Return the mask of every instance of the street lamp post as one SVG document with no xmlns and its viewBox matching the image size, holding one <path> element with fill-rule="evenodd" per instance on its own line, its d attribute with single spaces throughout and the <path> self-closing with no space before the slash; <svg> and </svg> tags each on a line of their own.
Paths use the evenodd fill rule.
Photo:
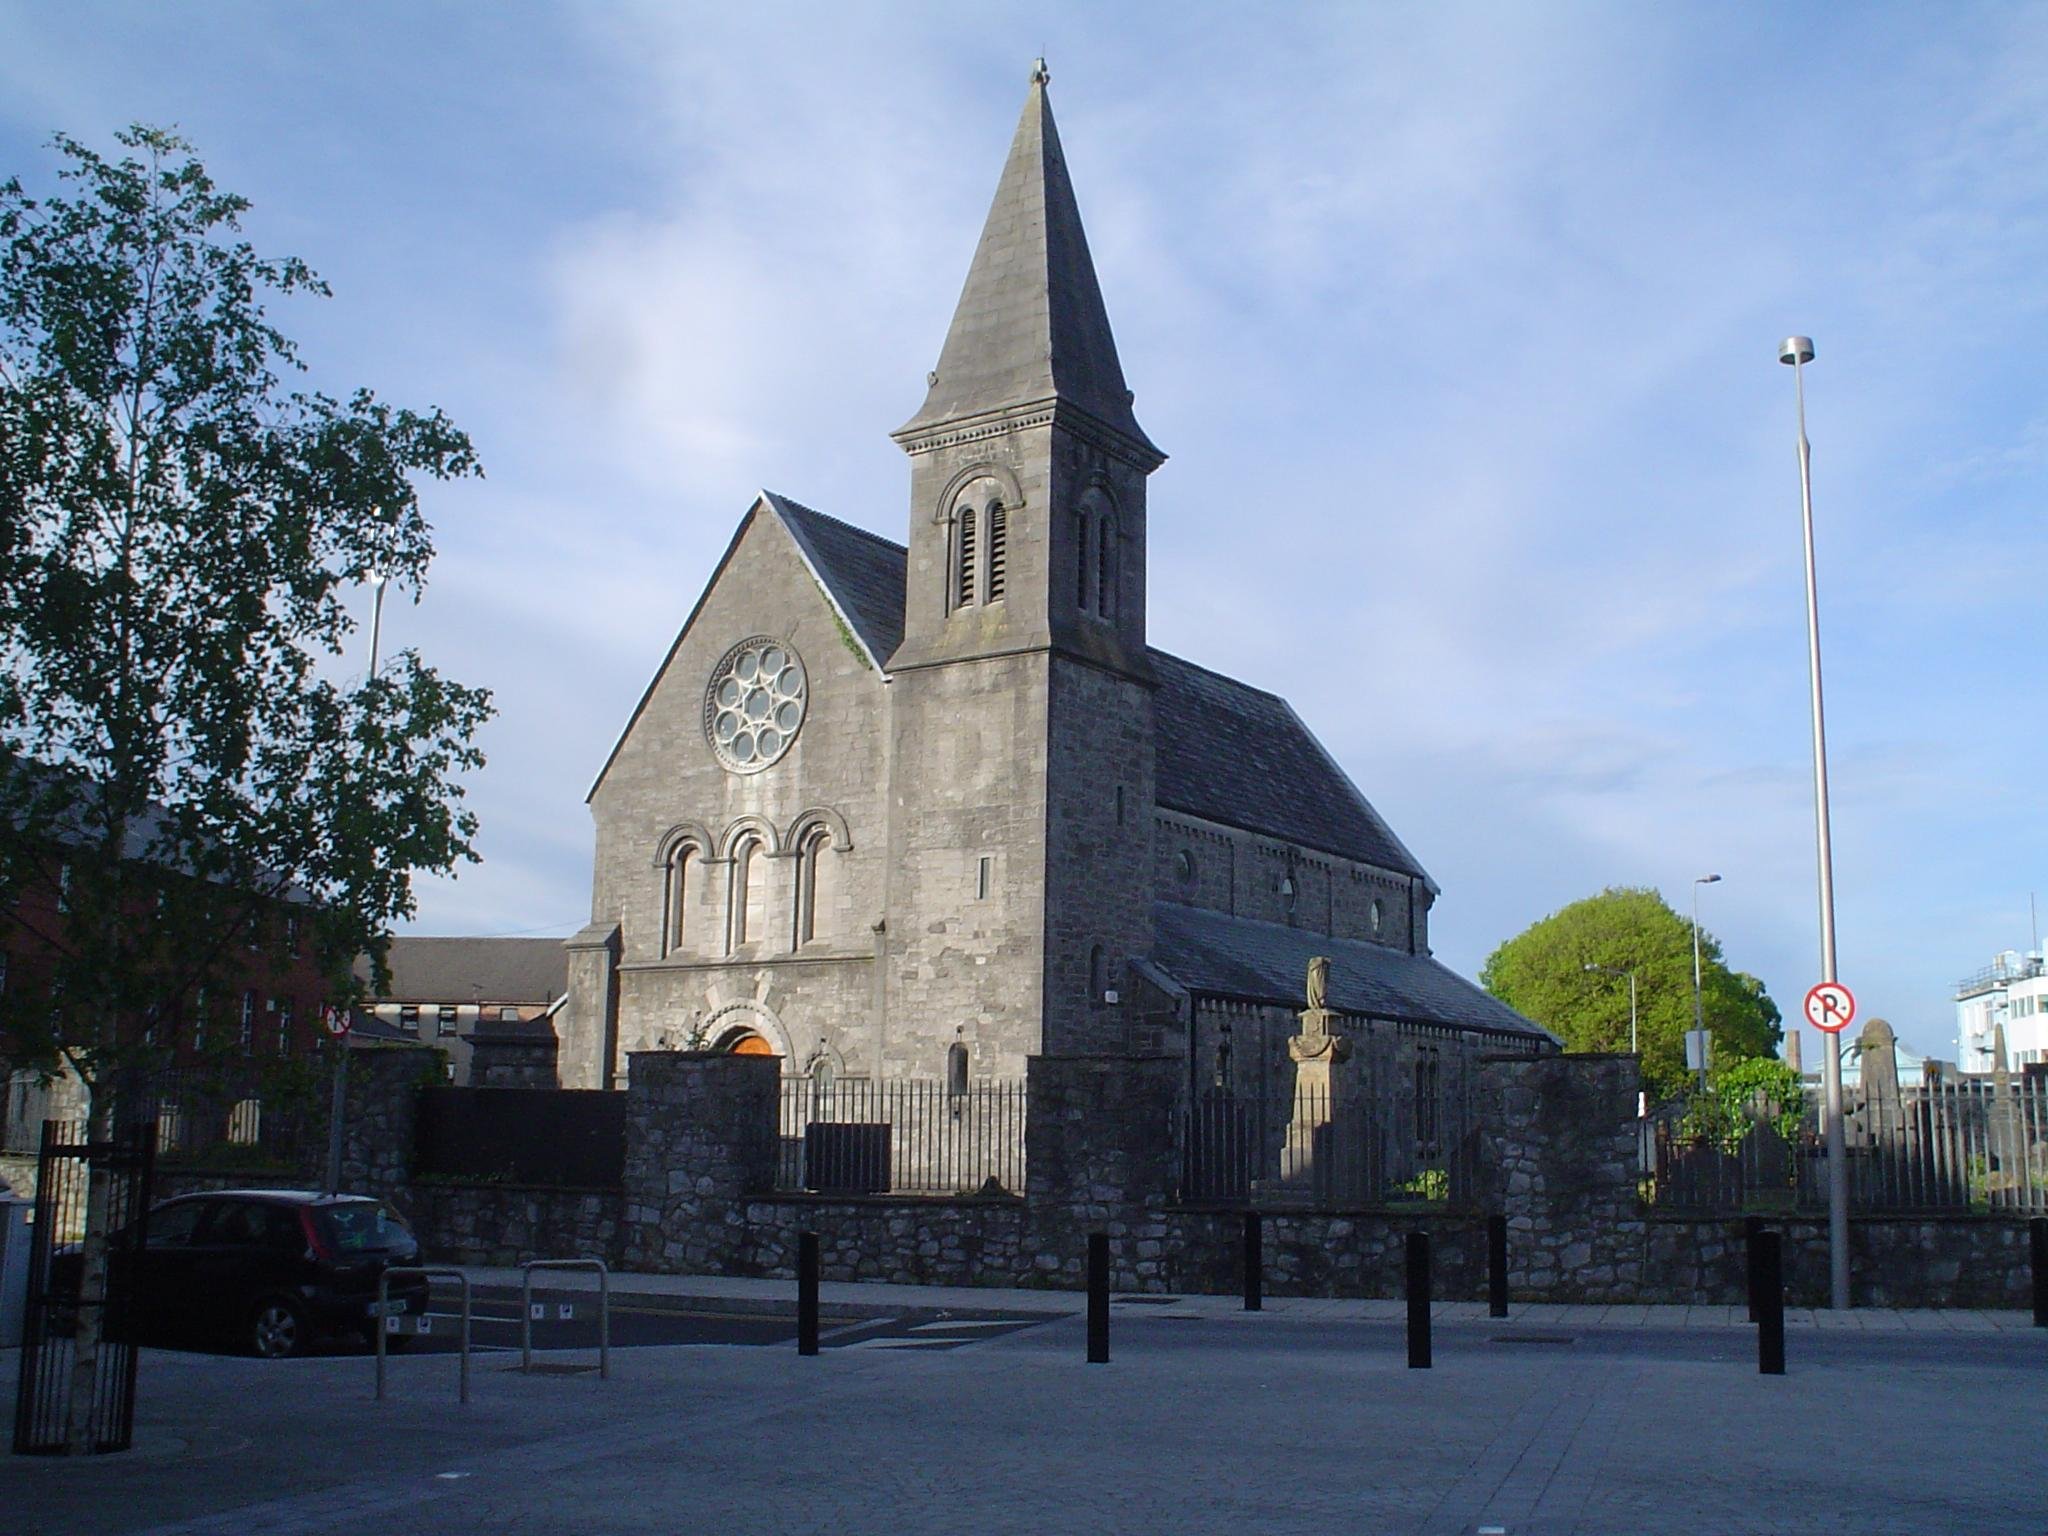
<svg viewBox="0 0 2048 1536">
<path fill-rule="evenodd" d="M 1640 1053 L 1638 1029 L 1638 1001 L 1636 972 L 1632 969 L 1622 969 L 1587 962 L 1582 968 L 1587 972 L 1596 972 L 1619 978 L 1625 977 L 1629 984 L 1630 1010 L 1630 1053 L 1638 1057 L 1640 1071 Z M 1646 1112 L 1646 1093 L 1639 1088 L 1639 1121 Z"/>
<path fill-rule="evenodd" d="M 1695 1034 L 1700 1040 L 1700 1088 L 1704 1093 L 1707 1083 L 1708 1060 L 1704 1035 L 1700 930 L 1698 911 L 1699 888 L 1704 884 L 1719 883 L 1722 877 L 1717 873 L 1695 878 L 1692 884 L 1692 915 L 1694 974 L 1693 978 L 1694 1028 Z"/>
<path fill-rule="evenodd" d="M 1780 343 L 1779 362 L 1793 367 L 1798 424 L 1798 452 L 1802 506 L 1815 797 L 1822 978 L 1828 984 L 1837 982 L 1831 842 L 1811 488 L 1811 454 L 1805 421 L 1802 368 L 1816 356 L 1811 338 L 1792 335 Z M 1824 1063 L 1825 1135 L 1828 1166 L 1831 1306 L 1844 1310 L 1850 1306 L 1848 1258 L 1847 1178 L 1842 1117 L 1841 1044 L 1839 1031 L 1827 1031 Z"/>
</svg>

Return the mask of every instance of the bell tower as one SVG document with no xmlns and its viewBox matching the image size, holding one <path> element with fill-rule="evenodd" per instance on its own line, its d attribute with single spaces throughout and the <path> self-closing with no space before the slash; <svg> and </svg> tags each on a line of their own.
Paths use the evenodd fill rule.
<svg viewBox="0 0 2048 1536">
<path fill-rule="evenodd" d="M 904 638 L 891 659 L 892 856 L 883 1014 L 890 1068 L 924 1076 L 956 1040 L 967 1044 L 974 1075 L 1020 1073 L 1028 1055 L 1121 1050 L 1126 965 L 1150 953 L 1153 678 L 1146 651 L 1146 479 L 1165 459 L 1136 422 L 1047 95 L 1048 73 L 1040 59 L 922 408 L 892 436 L 912 460 Z"/>
<path fill-rule="evenodd" d="M 1041 59 L 1034 72 L 998 187 L 923 405 L 892 437 L 912 458 L 912 502 L 904 642 L 891 669 L 1033 648 L 1062 650 L 1140 677 L 1145 676 L 1145 478 L 1165 459 L 1139 426 L 1111 331 L 1046 90 L 1049 77 Z"/>
</svg>

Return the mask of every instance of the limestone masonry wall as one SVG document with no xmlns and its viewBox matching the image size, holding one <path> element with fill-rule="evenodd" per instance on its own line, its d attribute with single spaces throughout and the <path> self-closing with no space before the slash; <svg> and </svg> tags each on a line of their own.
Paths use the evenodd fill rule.
<svg viewBox="0 0 2048 1536">
<path fill-rule="evenodd" d="M 1230 1292 L 1238 1287 L 1242 1211 L 1177 1203 L 1184 1062 L 1176 1057 L 1039 1057 L 1030 1062 L 1026 1194 L 944 1199 L 826 1197 L 773 1193 L 779 1064 L 771 1058 L 672 1052 L 637 1053 L 631 1061 L 622 1188 L 575 1190 L 413 1179 L 408 1171 L 419 1086 L 436 1078 L 437 1052 L 414 1049 L 362 1053 L 352 1061 L 345 1187 L 381 1192 L 409 1216 L 433 1259 L 493 1265 L 594 1254 L 630 1269 L 790 1278 L 801 1231 L 819 1232 L 825 1278 L 927 1284 L 1079 1288 L 1090 1231 L 1110 1235 L 1113 1286 L 1135 1292 Z M 1487 1057 L 1476 1065 L 1485 1129 L 1478 1209 L 1508 1215 L 1511 1295 L 1523 1301 L 1740 1304 L 1744 1285 L 1743 1221 L 1647 1212 L 1637 1205 L 1634 1136 L 1635 1061 L 1627 1057 Z M 1434 1236 L 1436 1294 L 1474 1300 L 1485 1293 L 1485 1221 L 1480 1213 L 1386 1209 L 1268 1212 L 1263 1221 L 1267 1290 L 1276 1295 L 1389 1297 L 1401 1294 L 1405 1237 L 1418 1228 Z M 1850 1223 L 1856 1305 L 2025 1307 L 2030 1285 L 2026 1221 L 2010 1216 L 1858 1217 Z M 1826 1304 L 1826 1220 L 1804 1216 L 1771 1219 L 1786 1236 L 1787 1285 L 1794 1305 Z M 318 1170 L 160 1172 L 159 1196 L 212 1187 L 305 1186 Z M 325 1140 L 309 1137 L 309 1164 Z"/>
</svg>

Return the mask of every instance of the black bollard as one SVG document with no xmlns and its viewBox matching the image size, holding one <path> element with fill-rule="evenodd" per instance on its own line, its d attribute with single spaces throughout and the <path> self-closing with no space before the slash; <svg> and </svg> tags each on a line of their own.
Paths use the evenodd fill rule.
<svg viewBox="0 0 2048 1536">
<path fill-rule="evenodd" d="M 1753 1247 L 1756 1284 L 1753 1294 L 1758 1325 L 1758 1358 L 1760 1374 L 1785 1375 L 1784 1305 L 1781 1234 L 1775 1231 L 1758 1231 Z"/>
<path fill-rule="evenodd" d="M 1764 1230 L 1763 1218 L 1750 1216 L 1744 1218 L 1746 1284 L 1749 1322 L 1756 1323 L 1760 1317 L 1758 1298 L 1760 1289 L 1759 1256 L 1759 1238 Z"/>
<path fill-rule="evenodd" d="M 1416 1231 L 1409 1234 L 1406 1240 L 1406 1277 L 1408 1320 L 1408 1364 L 1411 1369 L 1427 1369 L 1431 1367 L 1430 1310 L 1430 1238 L 1426 1232 Z"/>
<path fill-rule="evenodd" d="M 1507 1267 L 1507 1220 L 1504 1215 L 1496 1214 L 1488 1217 L 1488 1279 L 1489 1315 L 1493 1318 L 1505 1318 L 1509 1315 Z"/>
<path fill-rule="evenodd" d="M 2034 1324 L 2038 1327 L 2048 1327 L 2048 1218 L 2037 1218 L 2030 1221 Z"/>
<path fill-rule="evenodd" d="M 1242 1255 L 1244 1309 L 1248 1311 L 1262 1310 L 1262 1280 L 1263 1252 L 1261 1216 L 1256 1212 L 1246 1212 L 1243 1224 Z"/>
<path fill-rule="evenodd" d="M 804 1230 L 799 1238 L 798 1273 L 798 1351 L 801 1356 L 816 1356 L 819 1352 L 819 1284 L 820 1254 L 818 1233 Z"/>
<path fill-rule="evenodd" d="M 1088 1282 L 1087 1363 L 1107 1363 L 1109 1359 L 1109 1240 L 1107 1234 L 1098 1232 L 1088 1235 Z"/>
</svg>

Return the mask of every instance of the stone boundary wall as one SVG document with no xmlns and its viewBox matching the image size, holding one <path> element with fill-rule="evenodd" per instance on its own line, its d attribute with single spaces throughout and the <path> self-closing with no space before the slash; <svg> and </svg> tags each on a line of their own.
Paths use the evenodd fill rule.
<svg viewBox="0 0 2048 1536">
<path fill-rule="evenodd" d="M 818 1231 L 825 1279 L 964 1286 L 1080 1288 L 1090 1231 L 1110 1235 L 1113 1286 L 1129 1292 L 1230 1294 L 1240 1287 L 1241 1210 L 1176 1204 L 1183 1063 L 1179 1058 L 1043 1057 L 1031 1062 L 1027 1194 L 937 1198 L 772 1195 L 779 1065 L 772 1059 L 658 1051 L 635 1055 L 627 1096 L 625 1182 L 620 1190 L 570 1190 L 451 1179 L 414 1181 L 408 1171 L 418 1085 L 438 1076 L 433 1051 L 391 1050 L 352 1058 L 346 1187 L 382 1193 L 411 1219 L 430 1257 L 440 1261 L 509 1266 L 529 1258 L 598 1256 L 626 1269 L 793 1278 L 798 1234 Z M 1510 1294 L 1522 1301 L 1738 1305 L 1745 1299 L 1744 1221 L 1645 1211 L 1637 1204 L 1632 1057 L 1488 1057 L 1480 1062 L 1482 1203 L 1510 1220 Z M 1380 1208 L 1265 1212 L 1266 1289 L 1275 1296 L 1398 1297 L 1407 1233 L 1425 1229 L 1435 1238 L 1435 1294 L 1449 1300 L 1485 1295 L 1485 1220 L 1474 1214 Z M 1851 1219 L 1853 1298 L 1858 1306 L 2026 1307 L 2031 1291 L 2026 1219 L 1959 1214 Z M 1794 1305 L 1826 1304 L 1826 1219 L 1797 1215 L 1768 1222 L 1785 1234 L 1788 1290 Z M 158 1195 L 231 1187 L 309 1187 L 319 1174 L 159 1170 Z"/>
</svg>

